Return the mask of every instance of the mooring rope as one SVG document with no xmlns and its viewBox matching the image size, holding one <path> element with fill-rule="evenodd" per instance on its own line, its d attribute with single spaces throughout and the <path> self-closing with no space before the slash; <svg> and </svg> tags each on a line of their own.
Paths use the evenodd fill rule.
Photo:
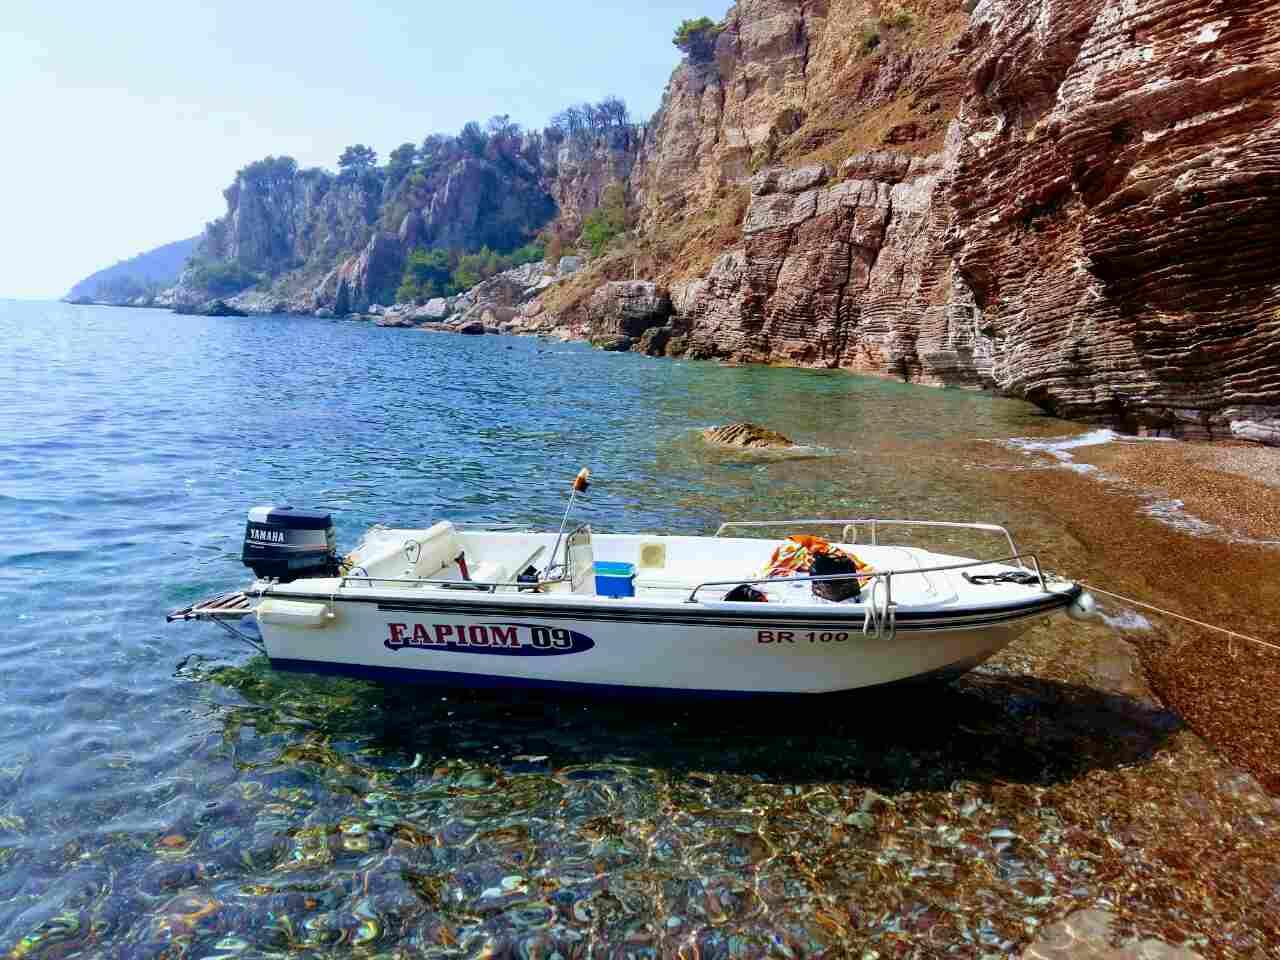
<svg viewBox="0 0 1280 960">
<path fill-rule="evenodd" d="M 1235 638 L 1280 652 L 1280 645 L 1253 637 L 1222 627 L 1208 623 L 1131 598 L 1120 595 L 1081 581 L 1076 581 L 1082 586 L 1094 593 L 1099 594 L 1176 619 L 1213 631 L 1219 632 Z"/>
</svg>

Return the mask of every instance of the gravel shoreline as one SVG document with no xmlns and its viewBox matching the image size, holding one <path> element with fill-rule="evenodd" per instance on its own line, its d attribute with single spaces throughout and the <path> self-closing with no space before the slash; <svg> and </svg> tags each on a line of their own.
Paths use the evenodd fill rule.
<svg viewBox="0 0 1280 960">
<path fill-rule="evenodd" d="M 1046 469 L 996 471 L 992 479 L 1044 504 L 1044 509 L 1067 524 L 1078 545 L 1047 556 L 1051 566 L 1069 572 L 1076 579 L 1280 645 L 1280 547 L 1256 541 L 1280 541 L 1280 450 L 1196 443 L 1123 441 L 1073 449 L 1074 461 L 1095 466 L 1103 476 L 1060 468 L 1044 457 Z M 1273 796 L 1280 796 L 1280 704 L 1273 693 L 1280 688 L 1280 652 L 1150 613 L 1152 629 L 1125 634 L 1138 650 L 1151 688 L 1227 759 L 1251 771 Z M 1152 497 L 1183 501 L 1184 514 L 1216 525 L 1222 535 L 1197 534 L 1149 515 Z"/>
<path fill-rule="evenodd" d="M 1125 480 L 1148 492 L 1182 503 L 1185 514 L 1211 523 L 1237 536 L 1280 543 L 1280 448 L 1184 442 L 1117 442 L 1074 450 L 1076 461 L 1097 467 L 1107 477 Z"/>
</svg>

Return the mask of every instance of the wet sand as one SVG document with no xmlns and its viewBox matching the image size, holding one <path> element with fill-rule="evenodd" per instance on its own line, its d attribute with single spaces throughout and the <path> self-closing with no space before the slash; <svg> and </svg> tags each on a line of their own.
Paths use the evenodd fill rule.
<svg viewBox="0 0 1280 960">
<path fill-rule="evenodd" d="M 1184 443 L 1120 442 L 1072 450 L 1076 462 L 1096 466 L 1107 479 L 1060 468 L 996 471 L 991 482 L 1022 491 L 1067 526 L 1079 546 L 1051 545 L 1042 557 L 1051 567 L 1104 588 L 1280 645 L 1280 547 L 1246 542 L 1231 542 L 1231 538 L 1280 539 L 1280 450 Z M 1227 759 L 1251 771 L 1271 794 L 1280 796 L 1280 653 L 1141 610 L 1151 620 L 1151 631 L 1128 631 L 1153 690 Z M 1181 529 L 1144 513 L 1154 497 L 1182 500 L 1185 513 L 1221 528 L 1217 536 Z M 1123 606 L 1107 601 L 1113 611 Z"/>
</svg>

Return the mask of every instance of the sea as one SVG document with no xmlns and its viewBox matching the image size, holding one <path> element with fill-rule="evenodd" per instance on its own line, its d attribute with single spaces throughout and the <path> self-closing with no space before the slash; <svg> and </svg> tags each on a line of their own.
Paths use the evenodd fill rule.
<svg viewBox="0 0 1280 960">
<path fill-rule="evenodd" d="M 1072 909 L 1117 909 L 1141 930 L 1184 916 L 1175 905 L 1123 913 L 1124 884 L 1161 883 L 1151 852 L 1113 821 L 1127 791 L 1155 789 L 1157 759 L 1187 733 L 1173 711 L 1078 687 L 1037 672 L 1074 629 L 1065 621 L 1034 630 L 1029 646 L 953 687 L 883 699 L 837 699 L 792 709 L 587 701 L 542 694 L 470 693 L 273 673 L 264 657 L 210 624 L 165 624 L 166 611 L 247 582 L 239 557 L 247 510 L 266 503 L 331 510 L 344 549 L 373 523 L 558 526 L 574 474 L 589 466 L 595 482 L 573 513 L 600 531 L 711 534 L 724 520 L 884 517 L 1005 522 L 1027 546 L 1071 544 L 1073 532 L 1044 504 L 993 481 L 992 457 L 1019 470 L 1011 441 L 1055 449 L 1090 433 L 1015 399 L 832 372 L 655 359 L 542 338 L 440 334 L 305 317 L 197 318 L 156 311 L 0 300 L 0 955 L 11 957 L 462 957 L 1013 956 Z M 706 445 L 701 430 L 742 419 L 764 424 L 797 442 L 782 452 L 723 451 Z M 999 554 L 1000 545 L 957 533 L 941 539 L 954 552 Z M 1134 619 L 1090 628 L 1099 637 L 1135 627 Z"/>
</svg>

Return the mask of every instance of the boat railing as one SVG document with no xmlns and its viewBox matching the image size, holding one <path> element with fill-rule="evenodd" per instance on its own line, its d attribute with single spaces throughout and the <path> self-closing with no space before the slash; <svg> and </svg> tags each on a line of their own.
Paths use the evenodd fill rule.
<svg viewBox="0 0 1280 960">
<path fill-rule="evenodd" d="M 1007 557 L 984 560 L 970 560 L 965 562 L 917 568 L 815 576 L 771 577 L 702 582 L 693 588 L 686 602 L 697 602 L 697 594 L 704 589 L 722 587 L 734 588 L 741 585 L 786 584 L 857 580 L 861 583 L 884 581 L 886 602 L 891 604 L 893 577 L 916 575 L 959 570 L 998 564 L 1010 564 L 1016 562 L 1025 569 L 1033 571 L 1043 592 L 1050 592 L 1037 556 L 1033 553 L 1015 554 Z"/>
<path fill-rule="evenodd" d="M 861 518 L 852 520 L 836 519 L 804 519 L 769 521 L 733 521 L 722 523 L 714 536 L 719 537 L 729 528 L 769 528 L 824 525 L 841 527 L 841 542 L 857 544 L 858 527 L 870 526 L 871 545 L 878 545 L 879 527 L 919 527 L 953 529 L 965 529 L 1000 534 L 1004 536 L 1012 554 L 1016 557 L 1019 551 L 1010 532 L 1003 525 L 980 522 L 956 522 L 875 518 Z"/>
<path fill-rule="evenodd" d="M 470 590 L 494 592 L 498 589 L 532 588 L 552 584 L 569 582 L 569 577 L 560 577 L 548 579 L 539 579 L 536 583 L 511 580 L 501 581 L 483 581 L 448 579 L 375 577 L 363 575 L 347 575 L 340 578 L 338 590 L 348 586 L 372 586 L 376 584 L 386 584 L 417 587 L 429 586 L 446 587 L 462 591 Z"/>
</svg>

